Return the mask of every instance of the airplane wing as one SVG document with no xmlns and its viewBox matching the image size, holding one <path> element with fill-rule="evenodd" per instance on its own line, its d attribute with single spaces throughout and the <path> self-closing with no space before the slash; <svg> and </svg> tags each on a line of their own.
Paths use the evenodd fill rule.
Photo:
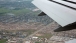
<svg viewBox="0 0 76 43">
<path fill-rule="evenodd" d="M 34 0 L 31 2 L 41 10 L 45 13 L 44 14 L 42 13 L 40 14 L 45 15 L 46 14 L 54 20 L 59 24 L 61 24 L 59 25 L 63 26 L 58 29 L 62 28 L 62 27 L 64 28 L 71 27 L 75 26 L 76 22 L 76 0 Z M 62 30 L 63 30 L 65 29 L 61 29 Z"/>
</svg>

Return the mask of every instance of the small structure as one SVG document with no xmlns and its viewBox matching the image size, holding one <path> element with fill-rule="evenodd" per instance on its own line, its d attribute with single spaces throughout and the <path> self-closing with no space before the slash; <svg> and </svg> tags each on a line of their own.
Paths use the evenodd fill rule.
<svg viewBox="0 0 76 43">
<path fill-rule="evenodd" d="M 23 43 L 22 40 L 22 38 L 12 38 L 7 41 L 9 43 Z"/>
<path fill-rule="evenodd" d="M 31 41 L 24 41 L 24 43 L 31 43 Z"/>
<path fill-rule="evenodd" d="M 38 37 L 32 37 L 32 39 L 38 39 Z"/>
<path fill-rule="evenodd" d="M 18 41 L 14 40 L 9 39 L 8 42 L 9 43 L 18 43 L 16 42 Z"/>
</svg>

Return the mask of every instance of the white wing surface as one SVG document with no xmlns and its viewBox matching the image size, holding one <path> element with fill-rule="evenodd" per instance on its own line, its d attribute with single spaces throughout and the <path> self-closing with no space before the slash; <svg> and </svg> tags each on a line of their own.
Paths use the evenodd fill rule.
<svg viewBox="0 0 76 43">
<path fill-rule="evenodd" d="M 46 14 L 54 20 L 63 27 L 69 24 L 76 22 L 76 0 L 33 0 L 33 2 L 32 3 L 36 6 Z"/>
</svg>

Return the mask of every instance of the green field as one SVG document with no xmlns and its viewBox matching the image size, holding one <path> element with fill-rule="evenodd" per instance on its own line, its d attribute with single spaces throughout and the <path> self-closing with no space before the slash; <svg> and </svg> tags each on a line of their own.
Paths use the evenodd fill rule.
<svg viewBox="0 0 76 43">
<path fill-rule="evenodd" d="M 8 40 L 3 39 L 2 40 L 1 38 L 0 43 L 4 43 Z"/>
<path fill-rule="evenodd" d="M 10 10 L 4 8 L 0 8 L 0 14 L 2 14 L 10 12 Z"/>
<path fill-rule="evenodd" d="M 25 8 L 26 9 L 15 10 L 11 10 L 11 13 L 19 15 L 17 14 L 25 14 L 31 12 L 30 10 Z"/>
<path fill-rule="evenodd" d="M 31 12 L 31 10 L 25 8 L 23 9 L 16 10 L 12 10 L 4 8 L 0 8 L 0 15 L 8 13 L 12 13 L 16 15 L 21 14 L 25 14 Z"/>
<path fill-rule="evenodd" d="M 42 43 L 40 42 L 34 42 L 37 43 Z"/>
</svg>

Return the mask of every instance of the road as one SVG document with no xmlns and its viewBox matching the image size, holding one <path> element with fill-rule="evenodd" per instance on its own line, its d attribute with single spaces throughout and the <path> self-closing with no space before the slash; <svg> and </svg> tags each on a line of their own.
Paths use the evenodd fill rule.
<svg viewBox="0 0 76 43">
<path fill-rule="evenodd" d="M 23 39 L 25 42 L 25 40 L 29 40 L 30 38 L 31 37 L 37 33 L 41 31 L 48 26 L 42 26 L 44 27 L 40 27 L 42 28 L 38 30 L 32 34 Z M 51 25 L 54 21 L 50 23 Z M 39 28 L 38 26 L 37 28 Z M 41 26 L 41 25 L 40 24 L 40 26 Z"/>
</svg>

